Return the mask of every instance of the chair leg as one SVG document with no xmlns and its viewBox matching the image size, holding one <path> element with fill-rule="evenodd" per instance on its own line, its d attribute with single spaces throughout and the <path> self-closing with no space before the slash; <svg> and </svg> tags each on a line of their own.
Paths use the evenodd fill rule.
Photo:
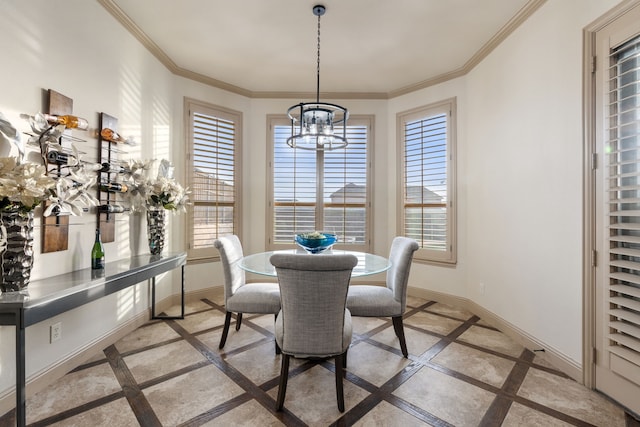
<svg viewBox="0 0 640 427">
<path fill-rule="evenodd" d="M 237 315 L 236 330 L 237 332 L 240 329 L 242 321 L 242 313 L 238 313 Z"/>
<path fill-rule="evenodd" d="M 226 313 L 224 326 L 223 331 L 221 338 L 220 344 L 219 345 L 219 349 L 223 348 L 226 342 L 230 325 L 231 318 L 232 314 L 232 312 L 227 311 Z"/>
<path fill-rule="evenodd" d="M 343 382 L 344 364 L 345 353 L 335 356 L 335 372 L 336 392 L 337 398 L 338 408 L 340 412 L 344 412 L 345 408 L 344 401 Z"/>
<path fill-rule="evenodd" d="M 281 350 L 279 346 L 278 345 L 276 340 L 274 340 L 275 346 L 275 351 L 276 355 L 277 355 L 281 354 Z M 274 319 L 277 319 L 277 314 L 275 314 L 274 317 Z M 274 320 L 274 324 L 275 326 L 275 322 Z"/>
<path fill-rule="evenodd" d="M 288 377 L 289 364 L 289 360 L 290 356 L 287 354 L 283 354 L 282 358 L 280 378 L 276 409 L 278 411 L 282 410 L 286 392 Z"/>
<path fill-rule="evenodd" d="M 393 317 L 392 316 L 393 326 L 396 334 L 400 342 L 401 350 L 405 358 L 409 357 L 408 356 L 408 352 L 404 332 L 402 315 Z"/>
<path fill-rule="evenodd" d="M 347 359 L 348 348 L 343 355 L 343 377 L 346 377 Z"/>
</svg>

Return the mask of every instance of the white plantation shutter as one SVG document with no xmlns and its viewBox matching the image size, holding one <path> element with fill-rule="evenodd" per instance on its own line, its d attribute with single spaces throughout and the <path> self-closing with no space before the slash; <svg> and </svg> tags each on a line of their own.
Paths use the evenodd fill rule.
<svg viewBox="0 0 640 427">
<path fill-rule="evenodd" d="M 273 243 L 291 243 L 296 233 L 316 229 L 316 193 L 317 189 L 316 152 L 309 150 L 293 149 L 286 144 L 286 139 L 291 136 L 290 126 L 284 125 L 275 125 L 273 129 L 274 144 L 273 149 L 273 186 L 274 190 L 273 203 L 273 228 L 272 239 Z"/>
<path fill-rule="evenodd" d="M 609 321 L 609 348 L 611 360 L 611 370 L 640 385 L 640 115 L 640 38 L 637 38 L 612 51 L 610 59 L 608 138 L 606 142 L 609 203 L 609 255 L 603 258 L 608 259 Z"/>
<path fill-rule="evenodd" d="M 405 231 L 406 235 L 415 239 L 425 248 L 441 251 L 445 251 L 447 246 L 447 224 L 446 220 L 447 200 L 446 175 L 447 163 L 447 124 L 448 114 L 443 113 L 411 121 L 405 123 L 405 184 L 404 189 L 405 211 Z"/>
<path fill-rule="evenodd" d="M 189 255 L 194 258 L 214 256 L 218 253 L 213 248 L 213 242 L 217 237 L 230 234 L 238 234 L 238 209 L 237 202 L 239 198 L 238 167 L 237 163 L 241 114 L 207 107 L 194 103 L 189 106 L 189 125 L 191 148 L 189 156 L 190 185 L 191 193 L 190 198 L 191 204 L 189 212 Z"/>
<path fill-rule="evenodd" d="M 346 149 L 331 151 L 324 153 L 324 178 L 323 193 L 324 213 L 322 230 L 333 232 L 339 236 L 342 243 L 350 245 L 367 245 L 367 208 L 368 194 L 367 175 L 368 167 L 367 156 L 368 126 L 362 125 L 350 124 L 347 129 L 347 137 L 349 144 Z"/>
<path fill-rule="evenodd" d="M 454 100 L 398 115 L 398 127 L 402 144 L 402 188 L 400 192 L 402 199 L 401 203 L 402 233 L 418 242 L 421 248 L 414 257 L 430 261 L 451 263 L 455 262 L 455 240 L 454 169 L 454 139 L 453 124 Z"/>
<path fill-rule="evenodd" d="M 296 233 L 316 230 L 337 233 L 339 240 L 338 246 L 347 246 L 352 249 L 367 250 L 370 244 L 369 233 L 369 211 L 368 156 L 370 119 L 366 118 L 355 119 L 351 118 L 347 127 L 348 146 L 344 149 L 322 152 L 290 148 L 285 141 L 291 134 L 290 123 L 285 120 L 278 118 L 271 120 L 270 125 L 273 146 L 271 164 L 272 173 L 269 247 L 273 249 L 291 245 Z"/>
</svg>

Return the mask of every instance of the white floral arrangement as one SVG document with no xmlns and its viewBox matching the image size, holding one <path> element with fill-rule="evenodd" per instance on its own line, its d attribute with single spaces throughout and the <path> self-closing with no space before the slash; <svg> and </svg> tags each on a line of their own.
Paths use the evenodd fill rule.
<svg viewBox="0 0 640 427">
<path fill-rule="evenodd" d="M 188 198 L 187 191 L 178 183 L 174 179 L 170 179 L 163 177 L 158 177 L 157 179 L 149 182 L 148 183 L 149 192 L 147 201 L 147 205 L 157 208 L 161 207 L 168 210 L 185 211 Z"/>
<path fill-rule="evenodd" d="M 88 192 L 94 181 L 90 172 L 84 169 L 84 164 L 79 159 L 79 154 L 74 146 L 74 157 L 77 161 L 75 165 L 70 165 L 68 173 L 57 177 L 49 176 L 45 165 L 24 161 L 25 151 L 18 132 L 0 112 L 0 136 L 5 140 L 13 144 L 18 150 L 18 156 L 0 158 L 0 210 L 16 210 L 27 213 L 33 210 L 43 201 L 50 202 L 43 213 L 44 217 L 53 214 L 69 213 L 73 215 L 81 215 L 83 205 L 98 205 L 98 200 Z M 64 129 L 64 125 L 50 127 L 41 115 L 37 115 L 29 120 L 35 135 L 30 141 L 36 139 L 45 153 L 49 150 L 62 150 L 58 140 Z"/>
<path fill-rule="evenodd" d="M 173 177 L 173 167 L 168 160 L 161 160 L 156 178 L 149 178 L 150 171 L 155 160 L 139 161 L 141 160 L 133 160 L 128 162 L 125 168 L 127 169 L 126 177 L 128 188 L 127 194 L 130 199 L 132 211 L 137 211 L 155 209 L 163 209 L 175 212 L 186 212 L 186 207 L 189 199 L 188 196 L 190 192 L 177 182 Z"/>
<path fill-rule="evenodd" d="M 8 211 L 18 210 L 24 213 L 31 211 L 37 207 L 43 201 L 49 199 L 56 185 L 55 180 L 46 175 L 46 171 L 44 166 L 31 163 L 19 163 L 17 157 L 0 158 L 0 207 L 1 210 Z"/>
</svg>

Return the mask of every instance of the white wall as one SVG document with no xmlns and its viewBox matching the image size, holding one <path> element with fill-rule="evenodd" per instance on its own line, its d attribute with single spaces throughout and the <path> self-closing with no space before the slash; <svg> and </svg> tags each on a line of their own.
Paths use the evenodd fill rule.
<svg viewBox="0 0 640 427">
<path fill-rule="evenodd" d="M 589 22 L 580 17 L 578 2 L 551 1 L 544 6 L 468 76 L 468 159 L 483 159 L 467 163 L 468 202 L 469 206 L 467 243 L 469 258 L 467 294 L 478 303 L 573 359 L 577 363 L 581 363 L 581 312 L 582 202 L 581 47 L 581 28 Z M 479 291 L 480 281 L 487 287 L 484 296 Z"/>
<path fill-rule="evenodd" d="M 87 140 L 77 146 L 87 153 L 83 158 L 89 161 L 95 160 L 97 155 L 97 141 L 94 135 L 98 124 L 98 112 L 105 112 L 119 119 L 119 129 L 125 135 L 133 135 L 141 144 L 128 152 L 132 158 L 170 158 L 175 142 L 170 139 L 176 116 L 182 113 L 173 103 L 175 78 L 97 3 L 83 0 L 68 0 L 56 8 L 47 0 L 3 1 L 0 7 L 0 50 L 2 58 L 0 69 L 0 109 L 20 131 L 28 131 L 28 123 L 19 116 L 43 111 L 43 92 L 50 88 L 74 99 L 74 113 L 89 120 L 91 131 L 77 131 L 73 135 Z M 148 309 L 149 291 L 146 282 L 28 328 L 26 333 L 27 377 L 33 377 Z M 72 217 L 69 233 L 69 251 L 40 254 L 40 220 L 36 220 L 35 261 L 32 276 L 34 280 L 83 268 L 88 268 L 96 223 L 96 217 L 93 211 L 80 217 Z M 105 244 L 107 261 L 128 257 L 132 254 L 147 252 L 145 219 L 123 215 L 116 226 L 117 241 Z M 0 398 L 15 385 L 14 331 L 12 327 L 2 326 L 0 333 Z M 49 345 L 49 325 L 58 321 L 62 322 L 62 340 Z M 158 284 L 173 280 L 172 275 L 165 275 Z M 6 147 L 0 147 L 0 156 L 11 154 Z M 182 245 L 168 249 L 182 250 Z"/>
<path fill-rule="evenodd" d="M 466 267 L 463 293 L 469 298 L 553 349 L 580 366 L 582 362 L 582 174 L 583 149 L 582 130 L 582 29 L 618 2 L 598 0 L 550 0 L 470 73 L 465 77 L 466 95 L 460 106 L 464 113 L 459 124 L 462 131 L 460 175 L 463 198 L 459 203 L 464 230 L 459 243 L 467 251 L 461 262 Z M 485 293 L 481 295 L 479 283 L 485 283 Z"/>
<path fill-rule="evenodd" d="M 469 265 L 467 293 L 472 299 L 568 357 L 581 367 L 582 361 L 582 249 L 583 132 L 582 115 L 582 29 L 618 2 L 598 0 L 582 1 L 555 1 L 547 3 L 490 56 L 468 76 L 469 119 L 467 123 L 469 158 L 482 158 L 483 162 L 470 162 L 468 166 L 469 200 L 468 236 Z M 486 283 L 486 294 L 479 295 L 478 282 Z"/>
<path fill-rule="evenodd" d="M 582 28 L 618 2 L 613 0 L 550 0 L 467 76 L 387 101 L 339 100 L 354 114 L 375 114 L 374 214 L 375 230 L 374 252 L 385 254 L 396 231 L 395 197 L 397 174 L 395 114 L 447 98 L 458 98 L 458 264 L 454 269 L 415 263 L 410 280 L 411 285 L 471 299 L 572 360 L 581 364 L 582 138 L 581 108 Z M 135 135 L 141 143 L 131 157 L 172 159 L 181 178 L 184 172 L 184 96 L 241 111 L 244 115 L 243 232 L 248 253 L 264 249 L 266 206 L 266 115 L 282 113 L 300 99 L 280 100 L 248 99 L 172 75 L 96 2 L 66 0 L 63 8 L 53 8 L 47 0 L 3 2 L 0 17 L 0 49 L 2 53 L 0 110 L 17 126 L 27 129 L 19 114 L 42 111 L 42 90 L 52 88 L 74 99 L 74 113 L 87 118 L 94 129 L 97 125 L 97 112 L 103 111 L 119 118 L 124 135 Z M 33 375 L 148 308 L 148 286 L 143 284 L 58 317 L 63 323 L 63 340 L 53 345 L 48 344 L 48 322 L 27 328 L 27 375 Z M 86 267 L 96 216 L 86 215 L 72 220 L 69 251 L 40 255 L 37 242 L 34 279 Z M 107 256 L 120 258 L 146 251 L 145 219 L 135 218 L 118 223 L 118 241 L 106 245 Z M 0 397 L 13 387 L 14 357 L 12 328 L 0 327 Z M 200 264 L 187 267 L 187 291 L 222 285 L 219 265 Z M 184 250 L 184 217 L 171 217 L 170 250 Z M 97 140 L 85 134 L 87 151 L 91 157 Z M 486 292 L 480 295 L 478 282 L 486 283 Z M 124 306 L 122 301 L 135 301 L 131 306 Z"/>
</svg>

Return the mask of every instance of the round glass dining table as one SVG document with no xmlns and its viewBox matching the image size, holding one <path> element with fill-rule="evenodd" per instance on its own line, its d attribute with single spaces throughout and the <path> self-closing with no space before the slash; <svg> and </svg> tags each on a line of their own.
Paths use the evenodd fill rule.
<svg viewBox="0 0 640 427">
<path fill-rule="evenodd" d="M 295 254 L 304 254 L 308 256 L 320 257 L 332 254 L 351 254 L 357 257 L 358 263 L 354 268 L 352 272 L 352 277 L 358 277 L 376 274 L 390 269 L 391 263 L 387 258 L 374 254 L 362 252 L 332 249 L 322 253 L 316 254 L 311 254 L 301 249 L 283 250 L 262 252 L 244 256 L 239 261 L 239 267 L 245 271 L 257 274 L 275 277 L 276 273 L 274 266 L 270 262 L 270 256 L 276 253 Z"/>
</svg>

